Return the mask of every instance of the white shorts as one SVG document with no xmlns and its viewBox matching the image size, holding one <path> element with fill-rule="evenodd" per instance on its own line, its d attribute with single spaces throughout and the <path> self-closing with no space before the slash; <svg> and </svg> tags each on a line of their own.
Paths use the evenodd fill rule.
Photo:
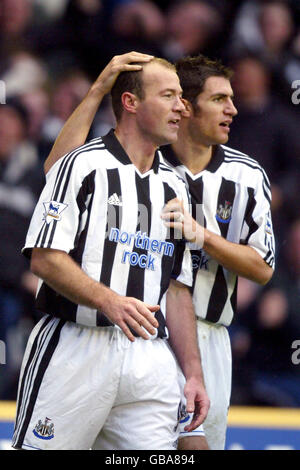
<svg viewBox="0 0 300 470">
<path fill-rule="evenodd" d="M 17 414 L 13 439 L 13 448 L 34 449 L 86 450 L 92 448 L 96 440 L 95 448 L 117 450 L 154 450 L 174 450 L 175 441 L 178 437 L 178 410 L 180 399 L 176 361 L 164 339 L 146 340 L 137 337 L 132 344 L 120 329 L 111 327 L 105 328 L 89 328 L 46 316 L 36 326 L 30 335 L 22 366 L 19 384 Z"/>
<path fill-rule="evenodd" d="M 191 421 L 191 417 L 183 418 L 180 423 L 180 437 L 203 435 L 203 430 L 209 446 L 211 450 L 223 450 L 225 446 L 227 423 L 227 419 L 231 393 L 232 362 L 230 341 L 227 328 L 221 325 L 215 325 L 201 320 L 197 320 L 197 324 L 198 342 L 201 354 L 203 372 L 206 390 L 210 400 L 210 408 L 207 417 L 202 426 L 189 433 L 184 431 L 184 427 Z"/>
</svg>

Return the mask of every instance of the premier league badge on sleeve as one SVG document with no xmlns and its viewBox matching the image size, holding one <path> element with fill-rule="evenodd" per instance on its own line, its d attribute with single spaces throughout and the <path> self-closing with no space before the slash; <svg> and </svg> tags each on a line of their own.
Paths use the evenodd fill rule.
<svg viewBox="0 0 300 470">
<path fill-rule="evenodd" d="M 48 224 L 55 220 L 57 221 L 61 220 L 61 214 L 65 209 L 68 205 L 66 204 L 54 201 L 49 201 L 51 202 L 47 202 L 43 203 L 43 204 L 45 208 L 44 217 L 45 222 Z"/>
</svg>

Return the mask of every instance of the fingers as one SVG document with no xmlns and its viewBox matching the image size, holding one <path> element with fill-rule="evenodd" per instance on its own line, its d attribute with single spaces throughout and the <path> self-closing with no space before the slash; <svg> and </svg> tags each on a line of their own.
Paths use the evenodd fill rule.
<svg viewBox="0 0 300 470">
<path fill-rule="evenodd" d="M 126 298 L 125 296 L 123 300 L 124 304 L 122 309 L 123 311 L 119 318 L 115 322 L 123 331 L 130 341 L 134 341 L 134 336 L 130 330 L 131 329 L 138 333 L 136 334 L 146 340 L 156 334 L 156 330 L 159 325 L 154 315 L 152 314 L 160 309 L 160 305 L 154 305 L 156 306 L 146 304 L 134 298 Z"/>
<path fill-rule="evenodd" d="M 197 428 L 203 423 L 207 416 L 208 411 L 208 407 L 205 405 L 201 405 L 200 402 L 196 402 L 192 420 L 184 429 L 185 431 L 190 432 Z M 192 413 L 190 410 L 189 412 Z M 187 410 L 188 411 L 188 407 Z"/>
<path fill-rule="evenodd" d="M 119 73 L 123 71 L 131 71 L 138 70 L 142 69 L 142 65 L 131 64 L 135 62 L 147 63 L 153 59 L 153 56 L 148 54 L 144 54 L 136 52 L 131 52 L 119 56 L 115 56 L 111 61 L 112 69 L 115 73 Z"/>
<path fill-rule="evenodd" d="M 148 54 L 144 54 L 132 51 L 132 52 L 117 56 L 114 56 L 98 77 L 92 88 L 97 91 L 100 92 L 101 96 L 109 92 L 112 88 L 118 76 L 121 72 L 128 71 L 137 71 L 142 69 L 142 65 L 135 62 L 138 62 L 143 64 L 152 60 L 153 56 Z"/>
<path fill-rule="evenodd" d="M 179 198 L 175 198 L 171 200 L 163 207 L 162 214 L 169 212 L 183 212 L 183 202 L 178 199 Z"/>
</svg>

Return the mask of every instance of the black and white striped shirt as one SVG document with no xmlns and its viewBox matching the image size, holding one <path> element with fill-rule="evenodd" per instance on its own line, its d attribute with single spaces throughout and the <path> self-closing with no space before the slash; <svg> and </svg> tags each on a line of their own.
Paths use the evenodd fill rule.
<svg viewBox="0 0 300 470">
<path fill-rule="evenodd" d="M 221 236 L 234 243 L 248 245 L 255 249 L 270 267 L 274 268 L 275 260 L 275 248 L 270 208 L 271 198 L 270 183 L 264 171 L 257 161 L 238 151 L 222 145 L 216 147 L 214 154 L 208 166 L 198 174 L 193 175 L 176 157 L 170 145 L 161 149 L 163 155 L 166 160 L 185 180 L 191 194 L 193 215 L 209 230 Z M 193 297 L 196 313 L 199 318 L 214 323 L 218 323 L 227 326 L 231 323 L 236 308 L 237 276 L 233 273 L 228 271 L 220 265 L 203 250 L 192 250 L 193 276 Z"/>
<path fill-rule="evenodd" d="M 101 282 L 121 295 L 134 297 L 152 305 L 160 304 L 161 310 L 155 314 L 159 322 L 158 337 L 167 336 L 165 325 L 166 291 L 172 277 L 191 287 L 192 283 L 191 256 L 189 251 L 182 240 L 176 240 L 174 234 L 165 227 L 160 217 L 161 211 L 166 202 L 175 197 L 184 198 L 188 203 L 188 197 L 184 181 L 165 164 L 157 152 L 152 167 L 148 172 L 141 174 L 133 164 L 111 130 L 105 137 L 97 138 L 67 154 L 53 166 L 47 176 L 47 183 L 41 195 L 32 218 L 23 252 L 29 257 L 33 247 L 62 250 L 68 253 L 91 278 Z M 42 281 L 40 281 L 36 302 L 38 309 L 48 314 L 88 326 L 107 326 L 112 325 L 103 313 L 82 305 L 77 305 L 56 293 Z"/>
</svg>

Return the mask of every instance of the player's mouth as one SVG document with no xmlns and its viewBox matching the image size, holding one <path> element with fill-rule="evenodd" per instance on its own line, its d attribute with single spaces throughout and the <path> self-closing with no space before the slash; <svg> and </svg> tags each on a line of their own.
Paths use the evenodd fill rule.
<svg viewBox="0 0 300 470">
<path fill-rule="evenodd" d="M 171 119 L 173 120 L 169 120 L 168 123 L 171 127 L 175 129 L 179 129 L 179 125 L 180 119 Z"/>
<path fill-rule="evenodd" d="M 229 121 L 224 121 L 220 123 L 220 126 L 224 128 L 225 131 L 229 133 L 230 131 L 230 126 L 232 122 L 232 120 L 227 120 Z"/>
</svg>

